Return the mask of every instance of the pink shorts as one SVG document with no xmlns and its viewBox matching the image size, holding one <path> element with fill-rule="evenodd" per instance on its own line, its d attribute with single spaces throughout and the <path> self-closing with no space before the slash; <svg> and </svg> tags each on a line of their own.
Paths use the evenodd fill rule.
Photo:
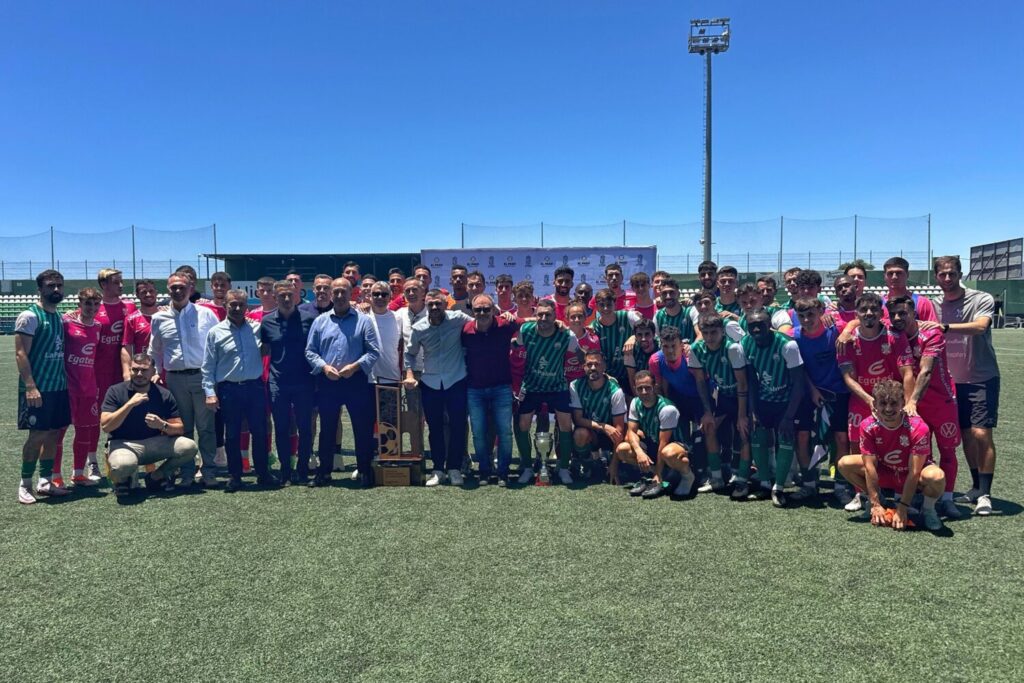
<svg viewBox="0 0 1024 683">
<path fill-rule="evenodd" d="M 961 442 L 961 431 L 959 427 L 957 403 L 955 399 L 929 398 L 933 393 L 926 392 L 917 406 L 918 412 L 920 416 L 928 426 L 934 436 L 936 445 L 940 448 L 956 448 Z"/>
<path fill-rule="evenodd" d="M 871 415 L 869 408 L 862 400 L 855 396 L 851 395 L 849 401 L 848 424 L 848 436 L 851 447 L 859 444 L 859 432 L 862 421 Z"/>
<path fill-rule="evenodd" d="M 90 397 L 85 394 L 70 394 L 69 399 L 71 411 L 72 424 L 76 427 L 87 427 L 98 426 L 100 422 L 99 411 L 98 395 Z"/>
</svg>

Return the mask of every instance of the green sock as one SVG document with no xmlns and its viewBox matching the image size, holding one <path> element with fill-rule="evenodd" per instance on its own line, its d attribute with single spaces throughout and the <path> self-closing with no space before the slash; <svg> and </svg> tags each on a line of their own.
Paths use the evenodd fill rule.
<svg viewBox="0 0 1024 683">
<path fill-rule="evenodd" d="M 573 453 L 576 453 L 577 458 L 585 460 L 590 458 L 591 454 L 591 449 L 589 444 L 585 444 L 581 446 L 573 442 Z"/>
<path fill-rule="evenodd" d="M 718 472 L 720 475 L 721 467 L 721 463 L 720 454 L 717 452 L 710 452 L 710 450 L 707 454 L 708 465 L 710 470 L 714 473 L 714 472 Z"/>
<path fill-rule="evenodd" d="M 522 431 L 517 428 L 514 431 L 514 436 L 520 455 L 521 469 L 533 468 L 532 448 L 529 431 Z"/>
<path fill-rule="evenodd" d="M 573 445 L 571 432 L 565 432 L 558 429 L 558 440 L 556 450 L 559 469 L 566 469 L 569 467 L 571 454 Z"/>
<path fill-rule="evenodd" d="M 46 460 L 40 458 L 39 463 L 39 479 L 48 479 L 52 476 L 54 460 L 50 459 Z"/>
<path fill-rule="evenodd" d="M 750 459 L 745 459 L 741 458 L 738 465 L 738 469 L 736 477 L 737 481 L 745 482 L 749 479 L 751 467 L 751 463 Z"/>
<path fill-rule="evenodd" d="M 770 470 L 770 457 L 767 442 L 767 431 L 763 428 L 757 428 L 752 435 L 751 440 L 751 447 L 754 463 L 757 467 L 759 479 L 763 485 L 767 484 Z"/>
<path fill-rule="evenodd" d="M 794 456 L 794 447 L 792 442 L 779 440 L 776 451 L 776 473 L 775 482 L 778 487 L 783 487 L 791 468 Z"/>
<path fill-rule="evenodd" d="M 21 473 L 22 479 L 31 479 L 33 475 L 36 468 L 36 461 L 24 461 L 23 459 L 21 467 Z"/>
</svg>

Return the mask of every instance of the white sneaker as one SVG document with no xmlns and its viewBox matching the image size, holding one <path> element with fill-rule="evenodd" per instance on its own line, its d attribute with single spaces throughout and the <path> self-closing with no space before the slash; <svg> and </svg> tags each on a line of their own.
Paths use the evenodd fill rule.
<svg viewBox="0 0 1024 683">
<path fill-rule="evenodd" d="M 954 498 L 956 503 L 961 503 L 972 504 L 977 502 L 978 498 L 982 495 L 980 490 L 976 488 L 972 488 L 965 493 Z"/>
<path fill-rule="evenodd" d="M 33 504 L 37 502 L 36 498 L 32 493 L 29 486 L 28 488 L 23 484 L 19 484 L 18 491 L 18 502 L 22 504 Z"/>
<path fill-rule="evenodd" d="M 352 472 L 350 479 L 354 481 L 359 479 L 359 470 L 357 469 Z"/>
<path fill-rule="evenodd" d="M 464 483 L 464 477 L 462 471 L 459 469 L 450 469 L 448 472 L 449 483 L 454 486 L 462 486 Z"/>
<path fill-rule="evenodd" d="M 36 495 L 42 495 L 59 497 L 68 495 L 69 491 L 53 482 L 45 479 L 39 479 L 35 488 Z"/>
<path fill-rule="evenodd" d="M 318 456 L 314 455 L 311 455 L 309 461 L 308 467 L 311 472 L 319 469 L 319 464 L 320 462 Z"/>
<path fill-rule="evenodd" d="M 438 470 L 434 470 L 431 476 L 426 480 L 425 486 L 430 487 L 435 487 L 443 483 L 446 479 L 445 475 L 442 471 Z"/>
<path fill-rule="evenodd" d="M 983 494 L 978 497 L 975 509 L 974 514 L 981 516 L 987 516 L 992 514 L 992 504 L 990 496 L 985 494 Z"/>
<path fill-rule="evenodd" d="M 673 495 L 678 496 L 685 496 L 689 495 L 696 480 L 696 478 L 692 471 L 688 471 L 682 475 L 680 480 L 673 492 Z"/>
<path fill-rule="evenodd" d="M 90 481 L 98 483 L 104 478 L 101 474 L 99 468 L 98 463 L 94 462 L 88 462 L 86 469 L 86 476 Z"/>
<path fill-rule="evenodd" d="M 224 447 L 217 447 L 215 455 L 213 462 L 214 466 L 221 468 L 226 468 L 227 466 L 226 451 Z"/>
<path fill-rule="evenodd" d="M 697 488 L 697 493 L 707 493 L 713 491 L 713 486 L 711 480 L 707 480 Z"/>
<path fill-rule="evenodd" d="M 861 494 L 857 494 L 844 506 L 844 510 L 848 512 L 856 512 L 860 511 L 865 507 L 862 498 Z"/>
<path fill-rule="evenodd" d="M 570 473 L 568 469 L 562 468 L 558 468 L 558 474 L 561 484 L 565 485 L 569 485 L 573 484 L 573 480 Z"/>
<path fill-rule="evenodd" d="M 937 531 L 942 529 L 943 525 L 939 517 L 937 510 L 933 507 L 931 508 L 924 508 L 922 511 L 923 520 L 926 528 L 931 531 Z"/>
<path fill-rule="evenodd" d="M 534 478 L 534 470 L 531 468 L 527 468 L 522 471 L 517 481 L 520 485 L 524 485 L 528 484 L 532 482 Z"/>
</svg>

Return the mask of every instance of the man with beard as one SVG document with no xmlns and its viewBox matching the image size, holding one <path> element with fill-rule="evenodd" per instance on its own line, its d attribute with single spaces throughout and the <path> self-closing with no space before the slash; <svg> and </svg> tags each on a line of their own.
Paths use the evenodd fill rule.
<svg viewBox="0 0 1024 683">
<path fill-rule="evenodd" d="M 78 292 L 79 310 L 64 314 L 64 350 L 72 424 L 75 430 L 73 445 L 73 482 L 75 486 L 95 486 L 101 481 L 96 460 L 96 452 L 100 433 L 98 404 L 99 400 L 95 371 L 95 360 L 100 334 L 100 326 L 95 317 L 101 302 L 101 293 L 92 288 L 84 288 Z M 59 434 L 51 482 L 59 487 L 64 487 L 61 462 L 65 429 Z M 85 470 L 87 462 L 94 464 L 87 477 Z"/>
<path fill-rule="evenodd" d="M 158 309 L 157 302 L 157 292 L 153 280 L 144 279 L 135 281 L 135 292 L 139 302 L 139 307 L 125 318 L 122 340 L 121 361 L 123 380 L 127 382 L 130 378 L 131 357 L 138 353 L 145 353 L 148 349 L 151 331 L 151 319 Z M 101 402 L 104 396 L 99 396 Z"/>
<path fill-rule="evenodd" d="M 102 399 L 110 385 L 123 381 L 123 373 L 121 351 L 125 320 L 130 314 L 136 310 L 134 304 L 122 301 L 123 284 L 122 271 L 112 268 L 107 268 L 99 271 L 97 279 L 102 295 L 102 302 L 95 320 L 100 323 L 100 341 L 96 354 L 96 378 L 99 395 Z"/>
<path fill-rule="evenodd" d="M 604 272 L 605 280 L 607 289 L 613 292 L 614 296 L 614 311 L 626 310 L 626 293 L 623 287 L 624 276 L 621 266 L 617 263 L 610 263 L 605 267 Z"/>
<path fill-rule="evenodd" d="M 688 344 L 697 338 L 696 331 L 697 313 L 695 307 L 681 305 L 679 288 L 676 279 L 666 278 L 662 282 L 659 294 L 661 301 L 661 306 L 654 318 L 656 335 L 665 327 L 675 327 L 679 332 L 681 338 Z"/>
<path fill-rule="evenodd" d="M 856 319 L 856 300 L 858 295 L 856 285 L 853 279 L 846 275 L 840 275 L 834 281 L 833 286 L 836 297 L 837 308 L 834 313 L 841 327 L 845 327 L 847 324 Z"/>
<path fill-rule="evenodd" d="M 331 283 L 333 279 L 330 275 L 323 274 L 319 274 L 315 276 L 313 283 L 313 291 L 314 297 L 312 301 L 298 305 L 299 310 L 311 315 L 316 316 L 329 311 L 333 308 L 331 289 Z"/>
<path fill-rule="evenodd" d="M 554 272 L 554 294 L 547 297 L 555 302 L 555 307 L 556 319 L 562 322 L 566 322 L 567 307 L 572 300 L 572 293 L 575 273 L 573 269 L 566 264 L 557 268 Z"/>
<path fill-rule="evenodd" d="M 447 298 L 448 310 L 457 310 L 468 315 L 471 309 L 471 300 L 468 288 L 468 269 L 462 265 L 457 264 L 452 266 L 450 273 L 450 283 L 452 287 L 452 292 Z"/>
<path fill-rule="evenodd" d="M 616 381 L 605 374 L 605 364 L 603 354 L 596 349 L 586 352 L 584 359 L 585 375 L 570 383 L 570 406 L 573 411 L 573 450 L 579 460 L 584 463 L 590 462 L 593 449 L 601 449 L 612 455 L 625 437 L 625 416 L 627 408 L 625 395 Z"/>
<path fill-rule="evenodd" d="M 21 478 L 18 490 L 18 502 L 24 504 L 36 503 L 36 499 L 32 492 L 32 477 L 38 461 L 39 475 L 35 490 L 37 495 L 65 496 L 69 491 L 50 482 L 59 433 L 71 422 L 64 357 L 64 325 L 56 306 L 63 300 L 64 277 L 57 270 L 45 270 L 36 276 L 39 299 L 17 317 L 15 324 L 15 356 L 19 374 L 18 397 L 18 430 L 28 430 L 28 436 L 22 450 Z"/>
</svg>

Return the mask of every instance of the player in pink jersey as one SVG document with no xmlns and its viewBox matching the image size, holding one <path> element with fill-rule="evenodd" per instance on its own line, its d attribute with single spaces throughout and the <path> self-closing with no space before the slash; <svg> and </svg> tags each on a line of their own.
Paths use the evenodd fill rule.
<svg viewBox="0 0 1024 683">
<path fill-rule="evenodd" d="M 956 450 L 961 441 L 955 386 L 948 367 L 945 337 L 940 327 L 922 327 L 917 323 L 913 300 L 908 295 L 890 298 L 887 304 L 894 331 L 906 334 L 914 363 L 915 386 L 905 408 L 908 415 L 921 417 L 929 427 L 934 436 L 939 453 L 939 464 L 945 475 L 945 490 L 939 504 L 940 513 L 949 518 L 958 519 L 962 516 L 954 504 L 953 493 L 958 471 Z"/>
<path fill-rule="evenodd" d="M 881 489 L 893 489 L 897 496 L 896 511 L 891 520 L 892 529 L 901 530 L 907 527 L 909 508 L 915 494 L 920 491 L 924 499 L 921 511 L 926 528 L 935 532 L 943 527 L 935 507 L 945 485 L 944 472 L 931 462 L 930 430 L 921 418 L 908 415 L 904 409 L 904 388 L 899 382 L 884 380 L 874 385 L 872 396 L 877 417 L 870 417 L 863 422 L 860 429 L 859 454 L 847 455 L 840 459 L 838 466 L 847 479 L 866 492 L 870 503 L 869 514 L 872 525 L 891 525 L 880 495 Z"/>
<path fill-rule="evenodd" d="M 856 300 L 858 295 L 855 282 L 848 276 L 844 275 L 839 275 L 834 281 L 833 286 L 836 297 L 837 309 L 833 313 L 837 320 L 842 329 L 851 322 L 857 319 L 856 310 Z"/>
<path fill-rule="evenodd" d="M 572 296 L 575 274 L 573 269 L 566 265 L 557 267 L 554 273 L 554 293 L 543 298 L 555 301 L 555 310 L 556 320 L 563 322 L 567 322 L 567 308 L 572 300 Z"/>
<path fill-rule="evenodd" d="M 911 293 L 907 288 L 907 284 L 909 272 L 909 262 L 901 257 L 892 257 L 885 262 L 883 270 L 888 292 L 883 298 L 883 303 L 887 303 L 888 300 L 897 297 L 904 296 L 912 298 L 917 320 L 922 321 L 937 322 L 938 318 L 931 301 L 926 297 Z"/>
<path fill-rule="evenodd" d="M 868 292 L 857 298 L 858 329 L 854 330 L 852 342 L 841 345 L 837 358 L 846 384 L 850 391 L 848 437 L 852 454 L 858 452 L 860 424 L 873 413 L 872 391 L 875 384 L 887 380 L 901 381 L 905 389 L 905 396 L 910 396 L 914 385 L 913 362 L 906 339 L 902 334 L 893 333 L 881 324 L 881 298 L 876 294 Z M 863 501 L 859 495 L 844 507 L 849 511 L 860 510 Z"/>
<path fill-rule="evenodd" d="M 625 305 L 627 310 L 635 310 L 648 320 L 653 320 L 657 307 L 651 293 L 649 276 L 643 272 L 631 274 L 630 281 L 631 292 L 627 292 Z"/>
<path fill-rule="evenodd" d="M 576 338 L 580 349 L 584 355 L 592 351 L 600 351 L 600 341 L 595 333 L 586 324 L 586 308 L 581 302 L 575 301 L 567 305 L 566 317 L 569 328 Z M 565 365 L 564 370 L 567 381 L 571 382 L 587 375 L 586 370 L 579 361 L 576 353 L 567 353 L 565 357 Z"/>
<path fill-rule="evenodd" d="M 96 356 L 96 378 L 101 402 L 109 387 L 124 380 L 121 353 L 125 318 L 136 310 L 134 304 L 120 300 L 123 290 L 122 271 L 111 268 L 99 270 L 97 279 L 102 293 L 102 302 L 95 319 L 101 324 L 100 341 Z"/>
<path fill-rule="evenodd" d="M 122 340 L 121 356 L 122 374 L 124 381 L 129 381 L 131 377 L 130 369 L 132 356 L 137 353 L 146 353 L 149 345 L 151 330 L 151 319 L 154 313 L 158 310 L 156 289 L 153 280 L 136 280 L 135 287 L 135 292 L 139 302 L 139 307 L 125 318 Z"/>
<path fill-rule="evenodd" d="M 196 304 L 207 308 L 213 312 L 217 317 L 219 322 L 225 320 L 227 315 L 226 302 L 227 293 L 231 288 L 232 281 L 230 276 L 225 272 L 215 272 L 210 278 L 210 286 L 213 298 L 211 299 L 200 299 Z"/>
<path fill-rule="evenodd" d="M 100 430 L 99 423 L 99 399 L 95 366 L 102 325 L 95 319 L 101 304 L 101 293 L 92 287 L 78 291 L 79 311 L 64 313 L 63 320 L 65 334 L 64 349 L 64 359 L 68 380 L 68 393 L 71 411 L 71 417 L 75 432 L 73 443 L 73 473 L 72 482 L 77 486 L 95 486 L 102 480 L 95 459 Z M 61 464 L 66 426 L 60 433 L 54 464 L 53 482 L 63 487 Z M 86 473 L 87 462 L 93 464 Z"/>
</svg>

